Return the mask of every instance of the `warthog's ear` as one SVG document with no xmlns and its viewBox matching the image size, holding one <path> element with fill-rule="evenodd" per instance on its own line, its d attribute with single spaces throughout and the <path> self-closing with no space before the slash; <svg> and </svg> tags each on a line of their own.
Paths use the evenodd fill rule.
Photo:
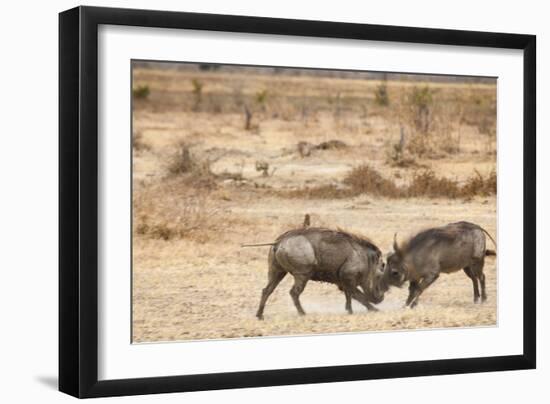
<svg viewBox="0 0 550 404">
<path fill-rule="evenodd" d="M 394 236 L 393 248 L 395 252 L 398 256 L 401 256 L 402 254 L 402 252 L 397 242 L 397 233 L 395 233 Z"/>
</svg>

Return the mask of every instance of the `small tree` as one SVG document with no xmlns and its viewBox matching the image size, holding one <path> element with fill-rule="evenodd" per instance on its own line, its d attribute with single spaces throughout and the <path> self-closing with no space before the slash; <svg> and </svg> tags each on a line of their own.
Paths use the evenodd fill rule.
<svg viewBox="0 0 550 404">
<path fill-rule="evenodd" d="M 269 171 L 269 163 L 265 161 L 256 161 L 255 165 L 256 167 L 256 171 L 261 172 L 262 172 L 262 176 L 267 177 L 269 174 L 268 169 Z"/>
<path fill-rule="evenodd" d="M 265 90 L 258 91 L 255 96 L 255 99 L 258 104 L 263 107 L 264 107 L 267 99 L 268 93 L 268 91 L 264 89 Z"/>
<path fill-rule="evenodd" d="M 389 104 L 389 97 L 387 89 L 387 76 L 384 72 L 383 77 L 383 78 L 380 84 L 376 86 L 375 91 L 375 102 L 377 105 L 384 106 L 388 106 Z"/>
<path fill-rule="evenodd" d="M 249 108 L 247 104 L 245 102 L 244 106 L 245 122 L 245 127 L 244 125 L 245 130 L 250 130 L 251 128 L 252 113 Z"/>
<path fill-rule="evenodd" d="M 427 85 L 421 88 L 413 87 L 413 88 L 409 98 L 409 103 L 413 113 L 413 120 L 416 128 L 420 133 L 426 134 L 430 131 L 432 114 L 431 108 L 433 100 L 433 92 Z"/>
<path fill-rule="evenodd" d="M 192 92 L 194 96 L 194 103 L 193 110 L 196 111 L 198 110 L 202 101 L 202 96 L 203 84 L 200 80 L 196 79 L 192 79 L 192 85 L 193 87 Z"/>
</svg>

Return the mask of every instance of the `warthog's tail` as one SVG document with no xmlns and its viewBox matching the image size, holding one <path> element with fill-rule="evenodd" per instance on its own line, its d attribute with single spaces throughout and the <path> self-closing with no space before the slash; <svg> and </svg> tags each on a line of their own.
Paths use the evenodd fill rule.
<svg viewBox="0 0 550 404">
<path fill-rule="evenodd" d="M 253 247 L 268 246 L 272 246 L 278 243 L 260 243 L 258 244 L 242 244 L 241 247 Z"/>
<path fill-rule="evenodd" d="M 495 241 L 491 235 L 489 234 L 490 233 L 480 226 L 478 226 L 489 238 L 491 240 L 495 247 L 495 249 L 497 249 L 497 245 Z M 496 256 L 496 251 L 494 250 L 487 249 L 485 255 L 488 256 Z"/>
</svg>

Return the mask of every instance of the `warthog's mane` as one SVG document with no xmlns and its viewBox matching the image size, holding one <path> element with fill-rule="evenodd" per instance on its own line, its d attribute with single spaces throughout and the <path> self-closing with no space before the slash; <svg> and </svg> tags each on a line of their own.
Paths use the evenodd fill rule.
<svg viewBox="0 0 550 404">
<path fill-rule="evenodd" d="M 425 244 L 429 240 L 436 240 L 439 242 L 444 242 L 451 243 L 455 240 L 457 236 L 465 231 L 470 230 L 473 228 L 479 228 L 479 226 L 471 223 L 462 221 L 462 222 L 451 223 L 444 226 L 424 229 L 402 242 L 399 246 L 400 250 L 406 252 L 417 247 Z"/>
<path fill-rule="evenodd" d="M 346 239 L 344 240 L 352 241 L 364 247 L 369 248 L 377 252 L 380 257 L 381 251 L 370 239 L 363 235 L 344 230 L 345 229 L 339 228 L 334 229 L 319 227 L 308 227 L 304 228 L 293 229 L 286 232 L 280 235 L 275 241 L 277 243 L 287 236 L 295 236 L 302 235 L 306 236 L 313 233 L 330 233 L 331 236 L 335 238 Z"/>
<path fill-rule="evenodd" d="M 373 249 L 381 255 L 381 251 L 374 243 L 371 239 L 362 234 L 354 232 L 348 231 L 337 226 L 337 234 L 350 239 L 363 246 L 368 247 Z"/>
</svg>

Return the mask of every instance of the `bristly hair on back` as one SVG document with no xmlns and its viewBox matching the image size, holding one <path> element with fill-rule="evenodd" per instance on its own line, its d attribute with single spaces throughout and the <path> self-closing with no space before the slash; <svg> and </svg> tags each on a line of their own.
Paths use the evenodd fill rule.
<svg viewBox="0 0 550 404">
<path fill-rule="evenodd" d="M 351 232 L 341 228 L 337 226 L 336 230 L 322 227 L 307 227 L 305 228 L 299 228 L 290 230 L 280 235 L 275 241 L 276 244 L 285 237 L 293 235 L 305 235 L 317 232 L 325 232 L 330 233 L 336 237 L 341 237 L 355 242 L 360 245 L 370 248 L 374 250 L 381 256 L 381 250 L 367 237 L 361 234 L 355 232 Z"/>
<path fill-rule="evenodd" d="M 356 232 L 349 231 L 343 228 L 339 227 L 336 227 L 337 231 L 342 234 L 347 236 L 356 242 L 361 245 L 366 245 L 364 246 L 370 247 L 376 250 L 381 253 L 381 251 L 374 243 L 371 239 L 363 234 Z"/>
<path fill-rule="evenodd" d="M 404 252 L 424 243 L 426 239 L 436 239 L 441 241 L 452 242 L 460 232 L 464 230 L 465 227 L 474 227 L 479 228 L 479 226 L 468 222 L 458 222 L 452 223 L 443 226 L 425 229 L 418 232 L 414 235 L 408 238 L 399 245 L 399 249 Z"/>
</svg>

